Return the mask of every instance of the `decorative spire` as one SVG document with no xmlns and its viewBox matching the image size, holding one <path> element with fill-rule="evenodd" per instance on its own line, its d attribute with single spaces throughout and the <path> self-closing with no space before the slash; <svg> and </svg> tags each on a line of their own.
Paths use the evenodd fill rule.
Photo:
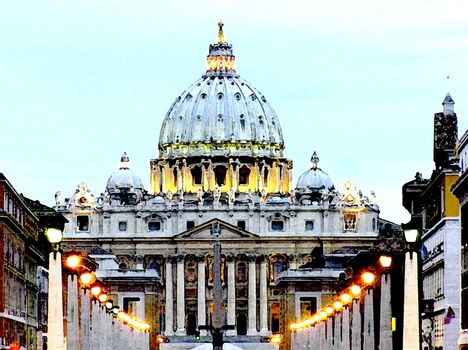
<svg viewBox="0 0 468 350">
<path fill-rule="evenodd" d="M 207 57 L 207 64 L 208 68 L 207 73 L 211 73 L 212 72 L 216 74 L 225 73 L 234 73 L 235 63 L 235 57 L 233 54 L 232 45 L 226 42 L 223 29 L 224 23 L 221 21 L 219 21 L 218 26 L 219 28 L 217 38 L 217 42 L 209 46 L 209 53 Z"/>
<path fill-rule="evenodd" d="M 219 30 L 218 33 L 217 39 L 217 43 L 220 44 L 226 43 L 224 36 L 223 28 L 224 24 L 221 19 L 218 23 Z"/>
<path fill-rule="evenodd" d="M 311 169 L 315 170 L 316 169 L 318 168 L 319 158 L 316 152 L 314 151 L 312 156 L 311 159 Z"/>
<path fill-rule="evenodd" d="M 443 114 L 445 115 L 449 115 L 454 113 L 454 103 L 455 103 L 450 94 L 451 93 L 447 93 L 442 103 L 443 107 Z"/>
<path fill-rule="evenodd" d="M 126 152 L 124 152 L 120 160 L 120 168 L 118 168 L 122 170 L 125 169 L 130 169 L 130 161 L 128 156 Z"/>
</svg>

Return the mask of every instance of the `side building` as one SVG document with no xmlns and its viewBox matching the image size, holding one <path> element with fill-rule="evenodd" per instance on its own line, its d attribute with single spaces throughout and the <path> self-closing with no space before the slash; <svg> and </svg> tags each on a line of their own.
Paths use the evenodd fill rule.
<svg viewBox="0 0 468 350">
<path fill-rule="evenodd" d="M 460 279 L 460 228 L 458 199 L 451 192 L 452 185 L 457 181 L 459 175 L 458 171 L 459 167 L 455 149 L 457 141 L 457 117 L 454 111 L 454 101 L 448 93 L 443 102 L 443 112 L 434 114 L 434 141 L 433 145 L 435 169 L 429 179 L 423 179 L 421 174 L 417 173 L 415 179 L 403 185 L 403 204 L 411 215 L 411 221 L 402 227 L 416 229 L 421 231 L 422 285 L 424 302 L 421 306 L 422 316 L 422 349 L 443 349 L 454 350 L 458 348 L 459 321 L 461 312 L 459 291 Z"/>
<path fill-rule="evenodd" d="M 461 327 L 459 341 L 459 349 L 468 349 L 468 129 L 461 138 L 459 142 L 458 153 L 460 164 L 460 175 L 458 180 L 452 187 L 453 194 L 456 195 L 460 203 L 460 215 L 461 237 L 461 319 L 460 325 Z"/>
<path fill-rule="evenodd" d="M 18 193 L 5 176 L 0 172 L 0 349 L 9 349 L 13 343 L 26 349 L 43 349 L 43 342 L 42 334 L 47 332 L 47 320 L 46 316 L 47 304 L 47 254 L 50 250 L 50 246 L 44 234 L 44 230 L 49 223 L 59 223 L 64 224 L 65 219 L 52 209 L 29 199 Z"/>
</svg>

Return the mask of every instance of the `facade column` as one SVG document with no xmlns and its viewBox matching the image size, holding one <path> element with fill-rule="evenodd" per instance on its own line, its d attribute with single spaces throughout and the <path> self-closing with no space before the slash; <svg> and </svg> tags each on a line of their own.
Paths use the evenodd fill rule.
<svg viewBox="0 0 468 350">
<path fill-rule="evenodd" d="M 227 294 L 227 325 L 236 325 L 236 308 L 235 277 L 236 279 L 235 272 L 235 260 L 233 255 L 227 255 L 227 289 L 228 287 Z M 226 336 L 233 336 L 237 335 L 236 329 L 226 330 Z"/>
<path fill-rule="evenodd" d="M 180 254 L 177 257 L 177 325 L 176 336 L 186 336 L 185 321 L 185 285 L 184 264 L 185 260 L 184 259 L 184 255 Z"/>
<path fill-rule="evenodd" d="M 90 292 L 88 288 L 81 293 L 81 300 L 80 307 L 81 311 L 80 330 L 80 348 L 84 350 L 85 349 L 90 349 Z"/>
<path fill-rule="evenodd" d="M 197 257 L 198 263 L 198 267 L 197 300 L 197 306 L 198 326 L 203 325 L 207 325 L 206 318 L 206 266 L 204 254 Z M 200 330 L 200 335 L 204 336 L 208 335 L 206 330 Z"/>
<path fill-rule="evenodd" d="M 361 320 L 360 305 L 360 301 L 359 299 L 355 299 L 353 300 L 352 311 L 352 338 L 351 349 L 354 350 L 361 350 Z"/>
<path fill-rule="evenodd" d="M 173 313 L 174 309 L 173 304 L 174 299 L 173 290 L 173 283 L 172 262 L 173 259 L 171 255 L 166 258 L 165 271 L 165 329 L 164 334 L 167 336 L 172 336 L 174 333 L 173 326 L 174 328 L 173 321 Z"/>
<path fill-rule="evenodd" d="M 391 319 L 392 321 L 391 292 L 391 277 L 389 273 L 384 273 L 381 277 L 381 291 L 380 314 L 380 339 L 379 350 L 393 350 L 392 334 Z"/>
<path fill-rule="evenodd" d="M 263 256 L 260 262 L 260 280 L 259 284 L 260 290 L 260 330 L 259 335 L 263 336 L 267 336 L 271 334 L 268 329 L 268 323 L 267 319 L 268 313 L 267 306 L 268 302 L 267 281 L 267 269 L 266 258 L 267 257 Z"/>
<path fill-rule="evenodd" d="M 256 255 L 249 255 L 248 258 L 248 324 L 247 335 L 253 336 L 258 334 L 257 330 L 256 317 L 256 306 L 257 302 L 256 291 Z"/>
<path fill-rule="evenodd" d="M 68 289 L 67 312 L 67 349 L 73 349 L 80 350 L 79 338 L 79 334 L 78 297 L 78 276 L 73 274 L 68 276 Z"/>
<path fill-rule="evenodd" d="M 363 341 L 363 346 L 364 350 L 368 349 L 373 350 L 375 346 L 374 317 L 374 313 L 373 288 L 369 288 L 365 290 L 364 301 L 364 318 Z"/>
</svg>

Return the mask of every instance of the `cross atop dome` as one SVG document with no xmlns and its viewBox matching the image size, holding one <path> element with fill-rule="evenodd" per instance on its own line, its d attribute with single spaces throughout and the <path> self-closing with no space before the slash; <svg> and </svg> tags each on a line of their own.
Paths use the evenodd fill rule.
<svg viewBox="0 0 468 350">
<path fill-rule="evenodd" d="M 312 156 L 311 159 L 311 169 L 315 169 L 314 170 L 318 168 L 319 158 L 316 152 L 314 151 Z"/>
<path fill-rule="evenodd" d="M 126 152 L 124 152 L 120 160 L 120 165 L 119 169 L 130 169 L 130 161 L 128 156 Z"/>
<path fill-rule="evenodd" d="M 218 28 L 217 42 L 209 45 L 209 53 L 207 57 L 207 64 L 208 68 L 207 73 L 213 72 L 217 75 L 224 73 L 235 73 L 235 57 L 233 53 L 232 46 L 225 40 L 223 28 L 224 24 L 221 20 L 218 23 L 219 30 Z"/>
</svg>

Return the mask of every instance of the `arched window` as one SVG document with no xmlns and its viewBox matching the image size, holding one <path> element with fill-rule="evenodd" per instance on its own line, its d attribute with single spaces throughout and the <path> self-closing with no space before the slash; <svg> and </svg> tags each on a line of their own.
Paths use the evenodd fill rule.
<svg viewBox="0 0 468 350">
<path fill-rule="evenodd" d="M 127 269 L 127 264 L 125 263 L 120 263 L 119 265 L 119 269 L 123 269 L 123 270 Z"/>
<path fill-rule="evenodd" d="M 215 178 L 216 184 L 221 187 L 221 186 L 225 185 L 226 180 L 226 176 L 227 168 L 223 166 L 217 166 L 214 168 Z"/>
<path fill-rule="evenodd" d="M 273 267 L 273 279 L 276 280 L 281 272 L 283 272 L 284 268 L 284 265 L 282 261 L 278 260 L 274 262 Z"/>
<path fill-rule="evenodd" d="M 149 268 L 152 269 L 156 270 L 158 273 L 159 275 L 160 273 L 160 266 L 157 262 L 153 262 L 151 263 Z"/>
<path fill-rule="evenodd" d="M 237 266 L 237 282 L 243 282 L 247 281 L 246 267 L 246 263 L 244 262 L 239 262 Z"/>
<path fill-rule="evenodd" d="M 246 166 L 242 166 L 239 171 L 239 184 L 242 185 L 248 185 L 249 183 L 250 169 Z"/>
<path fill-rule="evenodd" d="M 196 166 L 191 169 L 192 183 L 192 185 L 201 185 L 202 183 L 202 171 L 200 167 L 198 166 Z"/>
<path fill-rule="evenodd" d="M 174 167 L 173 170 L 173 183 L 176 188 L 177 186 L 177 167 Z"/>
<path fill-rule="evenodd" d="M 264 168 L 263 178 L 264 186 L 267 186 L 268 185 L 268 181 L 269 171 L 267 167 Z"/>
</svg>

